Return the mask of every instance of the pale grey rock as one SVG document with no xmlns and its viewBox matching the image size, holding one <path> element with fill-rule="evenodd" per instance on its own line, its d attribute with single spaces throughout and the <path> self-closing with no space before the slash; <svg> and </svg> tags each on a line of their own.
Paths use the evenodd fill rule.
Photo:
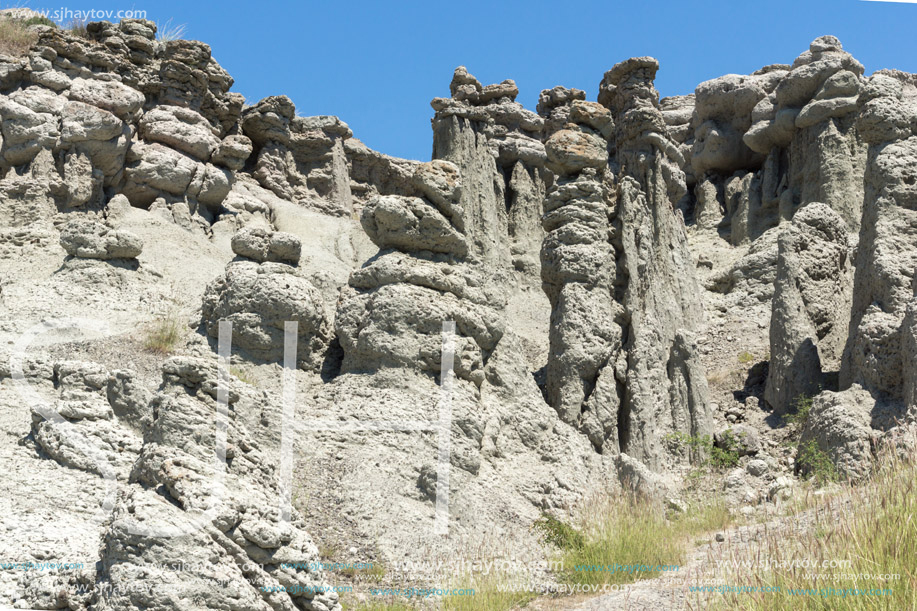
<svg viewBox="0 0 917 611">
<path fill-rule="evenodd" d="M 345 143 L 353 135 L 348 126 L 334 116 L 296 117 L 294 104 L 286 96 L 272 96 L 245 110 L 242 119 L 242 131 L 254 145 L 255 166 L 253 174 L 260 184 L 280 197 L 320 211 L 338 216 L 349 216 L 353 209 L 350 174 Z"/>
<path fill-rule="evenodd" d="M 207 161 L 220 143 L 217 137 L 219 130 L 212 127 L 208 121 L 198 113 L 190 109 L 173 106 L 157 106 L 144 112 L 139 124 L 139 133 L 147 141 L 158 142 L 188 154 L 202 161 Z"/>
<path fill-rule="evenodd" d="M 736 450 L 739 456 L 756 455 L 762 449 L 760 435 L 757 430 L 748 425 L 742 424 L 727 427 L 719 431 L 714 437 L 714 442 L 716 446 L 727 450 L 732 449 Z"/>
<path fill-rule="evenodd" d="M 427 251 L 464 255 L 469 251 L 464 236 L 434 207 L 421 198 L 387 195 L 377 197 L 364 207 L 361 217 L 363 228 L 372 240 L 382 249 L 393 248 L 406 251 Z"/>
<path fill-rule="evenodd" d="M 917 140 L 912 123 L 909 129 L 903 129 L 900 116 L 917 117 L 914 101 L 917 91 L 912 81 L 900 72 L 871 76 L 861 103 L 857 123 L 870 147 L 865 176 L 865 199 L 862 225 L 856 257 L 850 332 L 845 349 L 840 375 L 841 390 L 857 383 L 877 397 L 888 399 L 895 405 L 898 417 L 906 415 L 912 393 L 905 389 L 913 387 L 910 365 L 913 361 L 908 313 L 914 298 L 913 271 L 917 265 L 917 249 L 910 238 L 914 232 L 916 189 L 910 168 L 917 157 Z"/>
<path fill-rule="evenodd" d="M 770 328 L 770 363 L 765 399 L 779 415 L 791 410 L 799 399 L 813 396 L 827 385 L 826 372 L 838 369 L 844 344 L 847 338 L 853 271 L 850 259 L 846 225 L 841 217 L 827 205 L 815 202 L 798 211 L 791 223 L 784 224 L 778 241 L 777 273 Z"/>
<path fill-rule="evenodd" d="M 82 78 L 78 77 L 74 79 L 68 93 L 69 99 L 86 103 L 110 111 L 123 120 L 130 120 L 136 117 L 145 100 L 144 95 L 140 92 L 120 82 Z"/>
<path fill-rule="evenodd" d="M 799 445 L 800 452 L 813 441 L 817 448 L 829 458 L 840 476 L 846 479 L 857 480 L 865 478 L 870 472 L 872 465 L 872 447 L 877 434 L 871 427 L 871 411 L 876 403 L 869 392 L 858 386 L 854 386 L 840 393 L 825 391 L 814 398 L 805 423 Z"/>
<path fill-rule="evenodd" d="M 125 184 L 123 192 L 135 207 L 147 207 L 162 192 L 178 196 L 183 195 L 189 188 L 193 178 L 204 167 L 186 155 L 158 143 L 150 144 L 133 143 L 130 149 L 130 155 L 127 159 L 128 164 L 125 170 Z"/>
<path fill-rule="evenodd" d="M 231 170 L 236 171 L 241 170 L 252 153 L 252 142 L 248 137 L 241 135 L 230 135 L 223 139 L 219 144 L 211 157 L 211 161 L 218 166 L 223 166 Z"/>
<path fill-rule="evenodd" d="M 758 103 L 772 92 L 786 73 L 777 71 L 747 76 L 729 75 L 701 83 L 695 91 L 695 133 L 691 160 L 695 175 L 701 176 L 709 170 L 727 174 L 742 169 L 758 169 L 763 162 L 763 155 L 752 150 L 743 142 L 742 137 L 752 124 L 752 111 Z"/>
<path fill-rule="evenodd" d="M 58 122 L 54 115 L 44 112 L 37 112 L 6 97 L 0 97 L 0 130 L 3 136 L 0 150 L 6 163 L 13 166 L 17 166 L 27 163 L 32 160 L 41 149 L 48 149 L 52 147 L 59 135 Z"/>
<path fill-rule="evenodd" d="M 661 475 L 652 471 L 640 461 L 622 452 L 615 457 L 614 462 L 618 477 L 623 486 L 646 498 L 652 498 L 659 499 L 672 494 L 671 484 Z"/>
<path fill-rule="evenodd" d="M 95 364 L 77 361 L 63 361 L 54 364 L 54 377 L 57 382 L 58 400 L 52 405 L 35 405 L 31 407 L 32 433 L 39 446 L 52 458 L 63 465 L 112 479 L 126 480 L 141 448 L 141 439 L 119 424 L 104 394 L 108 376 L 104 369 Z"/>
<path fill-rule="evenodd" d="M 62 231 L 60 241 L 61 245 L 68 254 L 76 258 L 97 259 L 135 259 L 142 251 L 142 242 L 137 236 L 127 231 L 119 230 L 113 230 L 103 224 L 85 219 L 78 219 L 69 222 Z"/>
<path fill-rule="evenodd" d="M 749 474 L 756 477 L 760 477 L 766 474 L 769 470 L 768 463 L 762 459 L 753 459 L 748 462 L 746 469 Z"/>
<path fill-rule="evenodd" d="M 89 141 L 106 141 L 121 136 L 124 126 L 124 122 L 109 111 L 78 101 L 69 101 L 61 108 L 61 141 L 71 143 Z"/>
<path fill-rule="evenodd" d="M 231 246 L 234 253 L 240 256 L 260 263 L 267 262 L 274 262 L 287 263 L 294 266 L 299 262 L 302 246 L 301 241 L 296 236 L 282 232 L 272 232 L 258 228 L 246 228 L 235 234 L 231 241 Z"/>
<path fill-rule="evenodd" d="M 281 361 L 283 357 L 284 322 L 292 321 L 298 322 L 298 340 L 297 365 L 307 369 L 321 369 L 325 350 L 331 338 L 330 320 L 323 300 L 318 290 L 294 268 L 286 264 L 269 262 L 238 261 L 227 264 L 226 273 L 209 284 L 203 296 L 202 317 L 208 334 L 214 338 L 218 337 L 220 319 L 233 322 L 233 344 L 256 358 L 268 361 Z"/>
</svg>

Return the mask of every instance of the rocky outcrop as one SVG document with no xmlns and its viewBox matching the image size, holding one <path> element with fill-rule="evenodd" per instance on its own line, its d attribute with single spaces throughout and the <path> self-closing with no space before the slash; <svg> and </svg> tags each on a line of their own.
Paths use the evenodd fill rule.
<svg viewBox="0 0 917 611">
<path fill-rule="evenodd" d="M 37 44 L 5 83 L 0 107 L 3 169 L 31 164 L 40 150 L 50 150 L 65 161 L 59 171 L 67 186 L 59 195 L 60 205 L 79 208 L 88 204 L 99 206 L 114 193 L 124 193 L 135 206 L 148 207 L 158 197 L 183 201 L 209 219 L 229 191 L 233 178 L 230 170 L 238 166 L 228 149 L 238 148 L 238 141 L 222 142 L 239 123 L 242 96 L 228 92 L 233 80 L 211 59 L 209 46 L 192 41 L 155 42 L 156 25 L 145 20 L 123 20 L 120 24 L 92 23 L 85 38 L 56 28 L 42 27 Z"/>
<path fill-rule="evenodd" d="M 800 398 L 809 398 L 833 385 L 825 375 L 830 371 L 837 371 L 847 334 L 853 268 L 846 224 L 839 215 L 826 205 L 816 202 L 808 205 L 797 213 L 791 223 L 784 224 L 779 239 L 779 251 L 770 329 L 770 363 L 765 398 L 776 413 L 781 414 L 794 407 Z"/>
<path fill-rule="evenodd" d="M 230 321 L 233 325 L 233 345 L 245 351 L 255 359 L 278 362 L 283 360 L 285 322 L 297 322 L 297 366 L 307 369 L 321 370 L 327 348 L 332 336 L 330 319 L 322 295 L 296 268 L 301 248 L 299 240 L 292 235 L 256 229 L 244 229 L 232 238 L 232 248 L 239 258 L 227 265 L 225 274 L 212 282 L 205 291 L 201 312 L 206 332 L 214 339 L 218 338 L 220 321 Z"/>
<path fill-rule="evenodd" d="M 857 100 L 863 85 L 863 68 L 832 35 L 818 38 L 791 65 L 777 64 L 762 68 L 751 75 L 726 75 L 701 84 L 695 91 L 694 130 L 691 152 L 683 166 L 696 182 L 691 204 L 685 207 L 699 229 L 715 229 L 735 245 L 751 242 L 811 202 L 823 202 L 839 214 L 851 232 L 858 231 L 862 207 L 865 148 L 856 126 Z M 678 113 L 671 112 L 673 122 Z"/>
<path fill-rule="evenodd" d="M 563 115 L 566 123 L 546 141 L 548 166 L 557 176 L 545 199 L 543 224 L 547 234 L 542 249 L 542 282 L 552 305 L 551 350 L 546 369 L 546 387 L 548 400 L 563 420 L 583 430 L 598 450 L 608 447 L 611 453 L 621 448 L 620 437 L 626 422 L 618 420 L 622 407 L 623 384 L 618 380 L 625 372 L 615 373 L 624 340 L 621 319 L 624 309 L 614 300 L 616 273 L 616 251 L 610 240 L 614 179 L 608 167 L 607 138 L 615 126 L 610 112 L 600 105 L 578 99 L 557 89 L 542 93 L 540 111 L 548 117 Z"/>
<path fill-rule="evenodd" d="M 285 96 L 271 96 L 244 110 L 242 118 L 242 130 L 254 145 L 254 163 L 253 174 L 262 185 L 280 197 L 323 212 L 336 215 L 349 215 L 352 209 L 349 172 L 344 142 L 353 135 L 348 126 L 335 116 L 297 117 L 293 102 Z"/>
<path fill-rule="evenodd" d="M 878 73 L 870 78 L 859 100 L 858 129 L 869 146 L 865 178 L 866 197 L 856 259 L 852 313 L 841 373 L 841 389 L 858 383 L 874 395 L 899 403 L 902 417 L 913 398 L 912 370 L 915 360 L 914 345 L 911 341 L 915 298 L 914 271 L 917 267 L 917 247 L 912 239 L 915 221 L 914 204 L 917 193 L 912 167 L 917 155 L 917 134 L 914 130 L 914 119 L 917 115 L 917 89 L 911 79 L 900 73 Z"/>
<path fill-rule="evenodd" d="M 154 395 L 137 386 L 134 374 L 127 371 L 109 372 L 95 364 L 72 361 L 54 363 L 53 370 L 31 360 L 24 369 L 27 383 L 34 384 L 34 377 L 53 377 L 60 396 L 54 407 L 33 407 L 33 438 L 59 464 L 104 476 L 110 486 L 107 500 L 114 512 L 104 526 L 99 560 L 84 577 L 84 585 L 95 586 L 93 609 L 173 609 L 190 596 L 207 608 L 340 610 L 340 606 L 317 567 L 318 551 L 295 508 L 285 520 L 279 503 L 282 496 L 273 459 L 267 453 L 278 451 L 277 435 L 270 431 L 280 411 L 267 395 L 219 372 L 213 360 L 178 356 L 162 365 L 162 384 Z M 61 583 L 62 598 L 73 606 L 81 598 L 68 590 L 72 583 Z M 226 396 L 223 412 L 216 399 Z M 30 601 L 41 605 L 40 591 Z"/>
<path fill-rule="evenodd" d="M 68 223 L 61 232 L 60 243 L 68 255 L 78 258 L 107 260 L 112 259 L 135 259 L 142 251 L 142 243 L 138 237 L 127 231 L 113 230 L 101 223 L 85 219 L 78 219 Z"/>
<path fill-rule="evenodd" d="M 635 58 L 617 65 L 604 76 L 597 105 L 557 89 L 542 94 L 542 113 L 549 117 L 565 117 L 567 122 L 546 141 L 549 168 L 558 175 L 545 200 L 544 228 L 549 232 L 542 250 L 542 279 L 552 305 L 551 350 L 546 372 L 548 397 L 562 419 L 583 429 L 598 450 L 611 453 L 624 452 L 658 470 L 670 459 L 662 441 L 668 433 L 679 431 L 695 436 L 713 433 L 703 371 L 696 355 L 691 333 L 701 318 L 700 296 L 688 252 L 683 220 L 673 207 L 687 192 L 678 146 L 669 137 L 653 83 L 658 64 L 653 58 Z M 566 105 L 570 109 L 556 110 L 548 101 Z"/>
<path fill-rule="evenodd" d="M 841 393 L 826 391 L 814 398 L 800 439 L 797 463 L 804 474 L 812 473 L 819 466 L 813 449 L 827 458 L 834 466 L 837 475 L 848 480 L 861 480 L 869 474 L 872 467 L 873 449 L 880 434 L 871 427 L 871 413 L 876 403 L 869 393 L 857 385 Z"/>
</svg>

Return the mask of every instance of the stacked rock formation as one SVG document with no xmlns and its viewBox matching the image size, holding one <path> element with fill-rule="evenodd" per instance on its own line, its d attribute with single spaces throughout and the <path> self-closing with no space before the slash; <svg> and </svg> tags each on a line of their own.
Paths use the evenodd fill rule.
<svg viewBox="0 0 917 611">
<path fill-rule="evenodd" d="M 917 247 L 911 237 L 914 232 L 914 202 L 917 195 L 912 164 L 917 157 L 917 134 L 914 129 L 917 112 L 917 90 L 912 76 L 893 72 L 880 72 L 870 78 L 859 103 L 858 128 L 869 148 L 865 179 L 865 201 L 855 268 L 854 293 L 850 331 L 841 372 L 841 388 L 858 383 L 879 398 L 886 398 L 901 404 L 903 410 L 914 405 L 914 366 L 916 357 L 914 339 L 914 271 L 917 267 Z"/>
<path fill-rule="evenodd" d="M 321 294 L 296 268 L 300 258 L 301 241 L 293 235 L 256 228 L 245 228 L 232 237 L 231 248 L 238 258 L 227 265 L 225 274 L 212 282 L 205 291 L 202 307 L 202 317 L 207 333 L 214 339 L 218 338 L 220 321 L 232 322 L 233 345 L 245 351 L 255 359 L 280 362 L 283 356 L 285 322 L 297 322 L 297 365 L 303 369 L 321 370 L 328 345 L 331 340 L 331 323 Z"/>
<path fill-rule="evenodd" d="M 717 229 L 736 245 L 754 240 L 810 202 L 823 202 L 839 213 L 851 233 L 859 230 L 865 150 L 856 126 L 857 98 L 863 84 L 863 66 L 848 53 L 834 36 L 818 37 L 791 65 L 774 64 L 749 75 L 727 75 L 700 84 L 695 91 L 691 151 L 684 164 L 689 187 L 693 187 L 693 217 L 699 229 Z M 687 99 L 668 102 L 667 121 L 674 125 L 685 125 L 684 112 L 674 110 L 690 104 Z"/>
<path fill-rule="evenodd" d="M 653 82 L 658 65 L 654 58 L 634 58 L 618 64 L 605 75 L 600 87 L 599 104 L 583 102 L 575 91 L 554 90 L 542 94 L 542 113 L 550 117 L 565 117 L 566 122 L 546 143 L 549 166 L 559 177 L 545 200 L 545 229 L 549 231 L 542 255 L 544 284 L 552 303 L 551 353 L 547 369 L 548 397 L 563 419 L 584 428 L 596 448 L 610 453 L 625 452 L 657 469 L 672 459 L 665 447 L 665 435 L 676 431 L 699 436 L 712 434 L 704 374 L 696 355 L 691 332 L 702 319 L 699 288 L 694 279 L 683 220 L 673 207 L 686 193 L 684 175 L 679 166 L 684 161 L 676 143 L 669 138 Z M 610 172 L 618 170 L 617 184 Z M 556 110 L 561 103 L 570 109 Z"/>
</svg>

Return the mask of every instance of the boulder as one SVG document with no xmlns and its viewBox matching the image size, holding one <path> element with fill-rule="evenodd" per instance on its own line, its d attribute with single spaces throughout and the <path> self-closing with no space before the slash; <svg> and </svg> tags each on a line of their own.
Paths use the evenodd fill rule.
<svg viewBox="0 0 917 611">
<path fill-rule="evenodd" d="M 113 230 L 100 222 L 84 219 L 78 219 L 69 222 L 61 232 L 60 243 L 68 255 L 78 258 L 107 260 L 114 259 L 134 259 L 142 253 L 142 242 L 137 236 L 130 232 L 121 230 Z"/>
</svg>

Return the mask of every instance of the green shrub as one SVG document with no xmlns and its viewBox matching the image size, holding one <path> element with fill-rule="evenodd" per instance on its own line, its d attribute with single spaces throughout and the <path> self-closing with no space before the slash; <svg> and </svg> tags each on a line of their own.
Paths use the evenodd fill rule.
<svg viewBox="0 0 917 611">
<path fill-rule="evenodd" d="M 822 485 L 839 480 L 839 476 L 833 463 L 827 453 L 822 450 L 815 439 L 811 439 L 800 447 L 796 460 L 803 473 L 813 478 L 817 484 Z"/>
<path fill-rule="evenodd" d="M 747 364 L 752 363 L 755 359 L 754 355 L 748 351 L 744 351 L 737 356 L 739 363 L 743 364 Z"/>
<path fill-rule="evenodd" d="M 545 514 L 533 524 L 533 528 L 541 534 L 543 542 L 558 548 L 567 550 L 582 548 L 585 543 L 585 539 L 581 533 L 571 526 L 549 515 Z"/>
<path fill-rule="evenodd" d="M 681 432 L 670 433 L 664 438 L 676 446 L 689 449 L 693 460 L 697 461 L 702 467 L 707 467 L 717 470 L 723 470 L 736 466 L 739 460 L 738 441 L 728 429 L 723 435 L 721 442 L 722 447 L 718 447 L 710 436 L 690 436 Z"/>
</svg>

